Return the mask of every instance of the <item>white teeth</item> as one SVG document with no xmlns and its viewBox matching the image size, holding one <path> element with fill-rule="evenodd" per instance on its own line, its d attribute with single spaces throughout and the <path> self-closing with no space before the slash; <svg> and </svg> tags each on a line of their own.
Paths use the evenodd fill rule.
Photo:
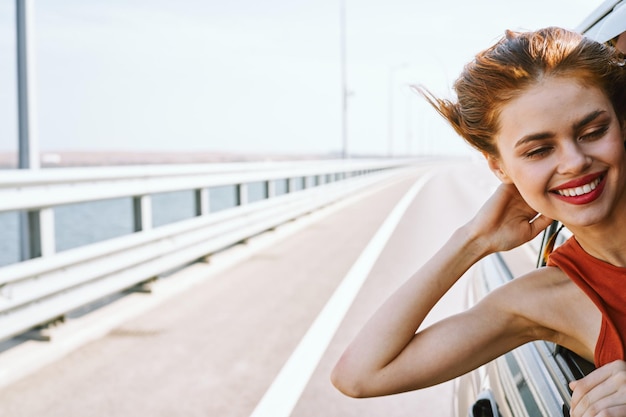
<svg viewBox="0 0 626 417">
<path fill-rule="evenodd" d="M 601 178 L 597 178 L 590 183 L 583 186 L 573 188 L 558 190 L 558 193 L 563 196 L 569 197 L 578 196 L 589 193 L 595 189 L 600 182 Z"/>
</svg>

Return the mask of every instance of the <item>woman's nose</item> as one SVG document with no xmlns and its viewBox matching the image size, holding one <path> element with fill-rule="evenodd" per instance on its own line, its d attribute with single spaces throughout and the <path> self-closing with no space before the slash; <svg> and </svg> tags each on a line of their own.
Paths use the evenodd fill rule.
<svg viewBox="0 0 626 417">
<path fill-rule="evenodd" d="M 592 157 L 586 152 L 583 146 L 576 142 L 572 142 L 565 144 L 561 147 L 559 163 L 559 171 L 562 173 L 577 173 L 584 172 L 590 165 L 592 161 Z"/>
</svg>

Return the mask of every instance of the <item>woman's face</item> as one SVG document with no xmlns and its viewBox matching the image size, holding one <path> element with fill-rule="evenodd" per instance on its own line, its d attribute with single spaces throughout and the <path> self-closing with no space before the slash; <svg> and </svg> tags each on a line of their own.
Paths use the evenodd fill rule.
<svg viewBox="0 0 626 417">
<path fill-rule="evenodd" d="M 500 154 L 498 158 L 488 157 L 490 166 L 502 181 L 515 184 L 522 196 L 531 207 L 551 218 L 560 220 L 570 228 L 604 223 L 619 218 L 626 207 L 626 160 L 621 122 L 617 118 L 610 101 L 600 89 L 586 86 L 567 78 L 554 78 L 548 77 L 505 105 L 500 116 L 500 130 L 496 136 L 496 144 Z"/>
</svg>

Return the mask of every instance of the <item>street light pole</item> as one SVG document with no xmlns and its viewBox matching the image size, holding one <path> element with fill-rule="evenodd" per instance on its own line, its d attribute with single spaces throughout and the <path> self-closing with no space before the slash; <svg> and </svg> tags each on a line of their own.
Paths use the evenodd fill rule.
<svg viewBox="0 0 626 417">
<path fill-rule="evenodd" d="M 347 118 L 348 102 L 347 75 L 346 42 L 346 0 L 340 0 L 340 37 L 341 59 L 341 80 L 342 116 L 341 120 L 342 128 L 342 158 L 348 158 L 348 116 Z"/>
<path fill-rule="evenodd" d="M 406 142 L 406 148 L 405 152 L 406 156 L 412 156 L 412 147 L 413 125 L 412 127 L 413 120 L 412 115 L 413 111 L 412 106 L 412 97 L 411 90 L 407 90 L 405 96 L 406 100 L 405 107 L 406 114 L 405 115 Z"/>
<path fill-rule="evenodd" d="M 35 89 L 34 64 L 32 24 L 33 20 L 32 12 L 33 6 L 33 0 L 16 0 L 16 30 L 17 52 L 17 74 L 19 149 L 19 169 L 35 169 L 39 168 L 37 135 L 35 130 L 34 93 Z"/>
<path fill-rule="evenodd" d="M 408 66 L 407 62 L 398 65 L 389 67 L 388 76 L 388 152 L 388 157 L 392 157 L 393 153 L 394 129 L 393 130 L 394 97 L 394 89 L 395 79 L 394 81 L 395 72 Z"/>
</svg>

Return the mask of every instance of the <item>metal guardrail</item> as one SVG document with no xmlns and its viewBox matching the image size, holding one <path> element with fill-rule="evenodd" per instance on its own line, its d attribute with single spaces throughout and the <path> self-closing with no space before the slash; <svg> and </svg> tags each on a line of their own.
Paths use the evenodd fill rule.
<svg viewBox="0 0 626 417">
<path fill-rule="evenodd" d="M 28 214 L 24 214 L 22 222 L 29 230 L 24 236 L 22 251 L 24 259 L 52 255 L 55 251 L 53 215 L 50 208 L 61 205 L 124 197 L 133 197 L 135 232 L 152 228 L 151 194 L 184 190 L 196 190 L 196 211 L 200 216 L 210 211 L 207 194 L 209 187 L 235 184 L 238 189 L 238 200 L 240 204 L 246 204 L 248 197 L 247 185 L 254 182 L 264 182 L 266 186 L 266 195 L 271 198 L 274 194 L 275 180 L 289 179 L 289 191 L 295 189 L 295 180 L 304 178 L 310 182 L 314 180 L 318 183 L 333 181 L 348 176 L 401 164 L 402 162 L 373 160 L 335 161 L 323 161 L 221 164 L 108 168 L 83 168 L 19 171 L 4 171 L 0 177 L 0 212 L 19 210 L 29 210 Z"/>
<path fill-rule="evenodd" d="M 4 171 L 0 176 L 0 212 L 20 210 L 53 222 L 53 216 L 41 216 L 42 212 L 51 212 L 55 206 L 120 197 L 131 197 L 138 201 L 136 215 L 142 227 L 135 233 L 57 253 L 51 251 L 38 257 L 0 268 L 0 340 L 5 340 L 63 317 L 71 311 L 151 280 L 167 271 L 183 266 L 336 201 L 350 194 L 397 175 L 399 169 L 412 161 L 384 160 L 355 160 L 351 161 L 313 161 L 293 163 L 253 163 L 180 166 L 35 170 L 31 171 Z M 196 191 L 198 211 L 195 217 L 153 229 L 150 223 L 150 194 L 179 190 L 192 190 Z M 239 206 L 211 214 L 207 202 L 209 186 L 236 185 L 239 191 Z M 305 188 L 278 196 L 272 192 L 275 180 L 302 181 Z M 253 182 L 265 182 L 266 195 L 263 200 L 247 204 L 246 185 Z M 34 233 L 54 233 L 54 227 L 44 223 Z M 53 236 L 36 236 L 34 240 L 51 240 Z"/>
</svg>

